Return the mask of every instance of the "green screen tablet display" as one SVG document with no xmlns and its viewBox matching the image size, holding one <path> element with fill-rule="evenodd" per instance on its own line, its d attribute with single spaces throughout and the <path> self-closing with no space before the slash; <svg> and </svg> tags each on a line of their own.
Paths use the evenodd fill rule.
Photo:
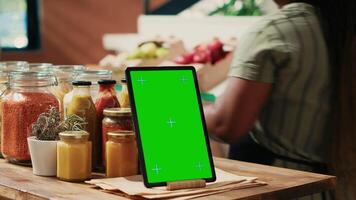
<svg viewBox="0 0 356 200">
<path fill-rule="evenodd" d="M 187 67 L 179 70 L 169 69 L 162 70 L 158 68 L 150 69 L 144 68 L 141 70 L 128 70 L 128 74 L 129 89 L 132 89 L 131 101 L 135 103 L 133 106 L 136 113 L 135 121 L 139 134 L 140 153 L 144 161 L 145 180 L 150 184 L 185 180 L 200 179 L 211 180 L 215 179 L 215 175 L 213 171 L 213 165 L 203 122 L 200 101 L 196 87 L 195 69 Z"/>
</svg>

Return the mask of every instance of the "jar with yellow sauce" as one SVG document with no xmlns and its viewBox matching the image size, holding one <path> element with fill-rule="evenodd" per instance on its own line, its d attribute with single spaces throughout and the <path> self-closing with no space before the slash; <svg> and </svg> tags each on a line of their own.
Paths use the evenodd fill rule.
<svg viewBox="0 0 356 200">
<path fill-rule="evenodd" d="M 138 174 L 138 154 L 135 136 L 134 132 L 130 131 L 121 131 L 117 132 L 108 132 L 108 140 L 106 143 L 106 177 L 122 177 L 134 175 Z"/>
<path fill-rule="evenodd" d="M 57 175 L 58 179 L 66 181 L 75 182 L 80 182 L 86 180 L 90 177 L 91 173 L 91 151 L 92 145 L 89 139 L 89 133 L 85 131 L 67 131 L 59 134 L 60 140 L 57 144 Z"/>
<path fill-rule="evenodd" d="M 76 115 L 86 120 L 85 130 L 90 134 L 89 139 L 92 143 L 92 169 L 98 170 L 101 164 L 102 156 L 101 150 L 102 150 L 101 144 L 102 145 L 100 132 L 98 130 L 98 123 L 96 109 L 90 94 L 90 90 L 91 82 L 89 81 L 75 81 L 72 83 L 74 88 L 73 91 L 73 97 L 68 107 L 67 112 L 67 116 L 72 115 Z"/>
<path fill-rule="evenodd" d="M 122 79 L 121 82 L 122 89 L 118 96 L 118 98 L 120 105 L 121 108 L 130 108 L 130 103 L 129 94 L 127 86 L 127 82 L 126 79 Z"/>
</svg>

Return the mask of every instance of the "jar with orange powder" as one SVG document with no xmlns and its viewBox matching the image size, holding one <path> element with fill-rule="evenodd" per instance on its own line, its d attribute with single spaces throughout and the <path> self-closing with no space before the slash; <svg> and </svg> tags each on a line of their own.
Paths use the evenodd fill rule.
<svg viewBox="0 0 356 200">
<path fill-rule="evenodd" d="M 59 109 L 59 100 L 47 89 L 53 82 L 54 78 L 53 74 L 46 72 L 15 72 L 10 74 L 10 92 L 4 97 L 2 105 L 2 143 L 1 147 L 3 155 L 9 162 L 17 164 L 30 165 L 30 157 L 27 142 L 27 138 L 31 133 L 32 125 L 37 119 L 40 114 L 47 111 L 52 106 Z"/>
<path fill-rule="evenodd" d="M 9 82 L 8 84 L 9 78 L 9 73 L 11 72 L 20 71 L 24 71 L 28 70 L 28 63 L 24 61 L 7 61 L 3 62 L 0 62 L 0 158 L 3 158 L 1 151 L 1 142 L 2 134 L 1 129 L 2 109 L 1 105 L 2 103 L 3 97 L 9 92 L 8 88 Z"/>
</svg>

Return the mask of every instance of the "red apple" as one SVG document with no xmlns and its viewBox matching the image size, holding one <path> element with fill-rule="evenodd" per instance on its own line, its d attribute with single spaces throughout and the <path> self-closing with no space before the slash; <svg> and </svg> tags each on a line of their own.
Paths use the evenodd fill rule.
<svg viewBox="0 0 356 200">
<path fill-rule="evenodd" d="M 210 61 L 210 58 L 208 53 L 206 52 L 198 52 L 194 54 L 193 61 L 195 63 L 200 63 L 204 64 Z"/>
<path fill-rule="evenodd" d="M 174 61 L 175 63 L 180 64 L 189 64 L 193 62 L 193 60 L 194 54 L 192 53 L 186 53 L 188 54 L 184 54 L 175 58 Z"/>
<path fill-rule="evenodd" d="M 223 44 L 220 40 L 216 38 L 217 39 L 215 39 L 210 43 L 208 44 L 207 48 L 211 51 L 215 51 L 222 52 L 223 50 Z"/>
<path fill-rule="evenodd" d="M 194 53 L 205 51 L 208 49 L 208 45 L 204 43 L 202 44 L 201 44 L 195 47 L 193 50 Z"/>
</svg>

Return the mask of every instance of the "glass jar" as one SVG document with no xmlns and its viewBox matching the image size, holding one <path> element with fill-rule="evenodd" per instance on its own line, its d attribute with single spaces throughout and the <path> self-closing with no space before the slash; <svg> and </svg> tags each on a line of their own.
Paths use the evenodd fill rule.
<svg viewBox="0 0 356 200">
<path fill-rule="evenodd" d="M 79 72 L 74 75 L 75 80 L 84 81 L 91 81 L 92 84 L 91 89 L 91 93 L 94 103 L 98 95 L 99 90 L 99 86 L 98 81 L 101 80 L 108 80 L 112 79 L 112 71 L 108 70 L 84 70 L 86 71 Z"/>
<path fill-rule="evenodd" d="M 23 61 L 3 61 L 5 62 L 0 62 L 0 71 L 4 72 L 21 71 L 27 71 L 29 67 L 29 64 L 27 62 Z"/>
<path fill-rule="evenodd" d="M 101 123 L 104 117 L 103 114 L 104 109 L 109 108 L 116 108 L 120 107 L 119 102 L 118 102 L 115 89 L 114 89 L 116 82 L 115 80 L 102 80 L 98 81 L 100 87 L 99 90 L 98 98 L 96 100 L 95 105 L 97 113 L 98 122 L 98 129 L 100 137 L 100 142 L 101 146 L 100 148 L 104 149 L 105 147 L 103 142 L 102 141 L 102 123 Z"/>
<path fill-rule="evenodd" d="M 134 132 L 130 131 L 121 131 L 117 132 L 108 132 L 108 140 L 106 143 L 106 175 L 108 178 L 117 177 L 122 177 L 134 175 L 138 174 L 138 153 L 136 141 L 135 137 Z"/>
<path fill-rule="evenodd" d="M 29 71 L 34 72 L 51 72 L 53 68 L 53 64 L 49 63 L 31 63 L 27 66 L 29 67 Z"/>
<path fill-rule="evenodd" d="M 3 98 L 2 109 L 3 116 L 2 121 L 2 152 L 4 157 L 11 163 L 29 165 L 30 163 L 30 157 L 27 144 L 27 137 L 29 137 L 31 133 L 31 126 L 37 119 L 40 114 L 47 111 L 52 106 L 59 109 L 59 100 L 47 89 L 53 82 L 53 74 L 49 73 L 27 72 L 14 72 L 10 74 L 10 92 Z"/>
<path fill-rule="evenodd" d="M 90 92 L 90 88 L 91 82 L 87 81 L 73 81 L 73 97 L 71 102 L 68 106 L 67 112 L 67 116 L 74 114 L 86 120 L 85 130 L 90 134 L 90 140 L 93 144 L 92 151 L 92 163 L 93 169 L 97 169 L 101 164 L 102 157 L 101 150 L 101 137 L 98 132 L 98 123 L 97 118 L 96 109 L 91 97 Z"/>
<path fill-rule="evenodd" d="M 130 108 L 130 102 L 128 90 L 127 85 L 126 79 L 122 79 L 121 81 L 122 89 L 119 95 L 119 100 L 118 98 L 121 107 L 124 108 Z"/>
<path fill-rule="evenodd" d="M 66 181 L 75 182 L 80 182 L 86 180 L 90 177 L 91 173 L 91 162 L 92 144 L 89 140 L 89 133 L 84 131 L 68 131 L 66 132 L 59 133 L 60 140 L 57 144 L 57 175 L 58 179 Z"/>
<path fill-rule="evenodd" d="M 65 94 L 69 93 L 73 89 L 72 84 L 73 78 L 73 74 L 77 73 L 84 70 L 85 68 L 84 66 L 80 65 L 55 65 L 52 70 L 56 77 L 56 84 L 50 88 L 51 92 L 60 100 L 61 106 L 61 111 L 62 117 L 64 114 L 64 107 L 63 103 Z"/>
<path fill-rule="evenodd" d="M 98 96 L 95 102 L 98 118 L 101 122 L 103 118 L 103 112 L 105 108 L 116 108 L 120 107 L 120 105 L 117 98 L 115 88 L 114 89 L 116 82 L 115 80 L 102 80 L 98 81 L 99 85 L 100 85 L 99 92 Z"/>
<path fill-rule="evenodd" d="M 103 150 L 102 148 L 103 154 L 103 162 L 105 165 L 105 145 L 107 141 L 107 136 L 108 132 L 129 131 L 133 131 L 133 124 L 131 110 L 130 108 L 105 108 L 103 114 L 104 112 L 104 118 L 102 122 L 102 142 Z"/>
<path fill-rule="evenodd" d="M 27 71 L 28 69 L 28 63 L 24 61 L 7 61 L 3 62 L 0 62 L 0 158 L 3 158 L 1 151 L 1 145 L 2 131 L 1 127 L 2 113 L 2 108 L 1 103 L 2 105 L 3 97 L 9 92 L 8 88 L 9 84 L 9 77 L 8 77 L 10 72 L 21 71 Z"/>
<path fill-rule="evenodd" d="M 105 80 L 112 79 L 112 72 L 108 70 L 85 70 L 83 71 L 78 71 L 73 74 L 73 80 L 76 81 L 89 81 L 93 84 L 92 85 L 90 89 L 90 93 L 94 102 L 95 102 L 96 99 L 98 94 L 99 88 L 99 86 L 97 82 L 100 80 Z M 71 91 L 64 96 L 63 104 L 64 110 L 65 116 L 66 114 L 67 108 L 69 103 L 70 103 L 73 96 L 73 91 Z"/>
<path fill-rule="evenodd" d="M 2 114 L 2 105 L 3 97 L 7 94 L 8 90 L 8 73 L 0 72 L 0 158 L 3 158 L 3 156 L 1 152 L 1 144 L 2 132 L 1 128 Z"/>
</svg>

